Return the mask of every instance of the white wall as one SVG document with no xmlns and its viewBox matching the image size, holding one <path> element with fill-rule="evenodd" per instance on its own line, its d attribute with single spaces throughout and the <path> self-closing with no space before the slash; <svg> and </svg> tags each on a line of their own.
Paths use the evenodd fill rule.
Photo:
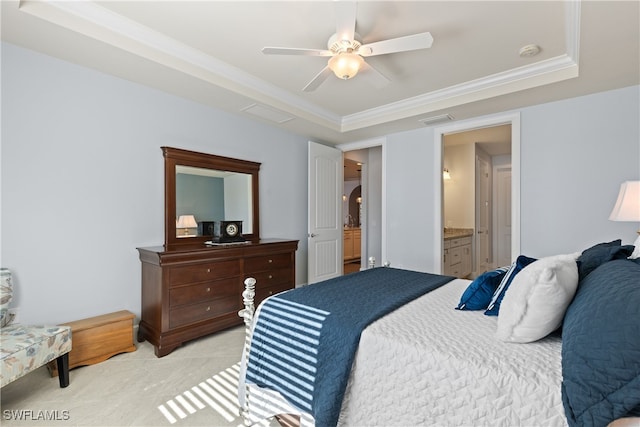
<svg viewBox="0 0 640 427">
<path fill-rule="evenodd" d="M 411 269 L 419 271 L 433 271 L 432 250 L 434 235 L 434 225 L 436 214 L 433 203 L 434 197 L 433 191 L 434 167 L 433 162 L 434 152 L 433 131 L 429 128 L 389 135 L 385 143 L 386 163 L 386 190 L 386 258 L 382 262 L 389 262 L 391 267 Z"/>
<path fill-rule="evenodd" d="M 582 250 L 595 243 L 621 238 L 625 244 L 633 244 L 639 224 L 608 221 L 608 217 L 617 197 L 619 186 L 624 180 L 640 180 L 640 87 L 637 86 L 521 109 L 521 252 L 536 257 Z M 435 271 L 433 248 L 433 222 L 438 213 L 434 211 L 433 197 L 434 179 L 440 175 L 434 171 L 435 164 L 434 157 L 440 152 L 433 140 L 433 129 L 427 128 L 388 136 L 387 153 L 387 258 L 393 266 L 412 268 L 423 271 Z"/>
<path fill-rule="evenodd" d="M 448 169 L 451 176 L 450 180 L 443 181 L 443 192 L 444 198 L 443 202 L 444 214 L 443 226 L 450 228 L 475 228 L 475 144 L 469 144 L 447 145 L 445 136 L 445 141 L 443 159 L 444 168 Z"/>
<path fill-rule="evenodd" d="M 616 201 L 620 185 L 624 180 L 640 180 L 640 86 L 628 88 L 525 109 L 521 117 L 522 135 L 521 155 L 522 159 L 522 248 L 535 257 L 550 252 L 570 252 L 601 241 L 622 238 L 624 243 L 633 244 L 639 224 L 615 222 L 607 220 Z"/>
<path fill-rule="evenodd" d="M 1 248 L 1 265 L 14 272 L 15 306 L 22 321 L 55 323 L 69 321 L 123 309 L 140 314 L 140 264 L 136 247 L 162 245 L 164 226 L 163 156 L 160 147 L 164 145 L 260 162 L 261 236 L 301 240 L 297 256 L 297 283 L 306 283 L 307 179 L 307 138 L 226 113 L 149 88 L 4 43 L 2 47 Z"/>
</svg>

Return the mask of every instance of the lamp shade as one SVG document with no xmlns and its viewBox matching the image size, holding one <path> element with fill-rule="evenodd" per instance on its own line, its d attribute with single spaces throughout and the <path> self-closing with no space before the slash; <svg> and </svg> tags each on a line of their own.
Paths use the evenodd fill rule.
<svg viewBox="0 0 640 427">
<path fill-rule="evenodd" d="M 328 62 L 328 66 L 339 79 L 349 79 L 355 76 L 358 72 L 364 61 L 360 55 L 350 52 L 343 52 L 331 57 Z"/>
<path fill-rule="evenodd" d="M 181 215 L 178 219 L 176 226 L 178 228 L 194 228 L 198 227 L 197 223 L 195 219 L 194 215 Z"/>
<path fill-rule="evenodd" d="M 627 181 L 622 183 L 620 189 L 618 197 L 609 219 L 613 221 L 621 221 L 640 222 L 640 181 Z"/>
</svg>

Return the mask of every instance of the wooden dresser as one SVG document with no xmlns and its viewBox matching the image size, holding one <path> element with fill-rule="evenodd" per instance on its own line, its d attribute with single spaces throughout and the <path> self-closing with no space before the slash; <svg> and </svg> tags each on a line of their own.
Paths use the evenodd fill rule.
<svg viewBox="0 0 640 427">
<path fill-rule="evenodd" d="M 253 276 L 256 280 L 256 306 L 269 295 L 295 287 L 295 257 L 298 241 L 267 239 L 249 243 L 208 247 L 202 245 L 186 246 L 173 250 L 167 250 L 163 247 L 138 248 L 142 267 L 142 305 L 138 336 L 138 341 L 147 340 L 154 345 L 156 357 L 165 356 L 185 342 L 227 328 L 241 324 L 242 320 L 236 312 L 243 308 L 242 295 L 245 279 Z"/>
</svg>

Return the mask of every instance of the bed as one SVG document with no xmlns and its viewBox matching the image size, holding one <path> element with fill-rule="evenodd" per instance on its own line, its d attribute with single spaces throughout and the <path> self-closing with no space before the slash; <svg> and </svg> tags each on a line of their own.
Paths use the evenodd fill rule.
<svg viewBox="0 0 640 427">
<path fill-rule="evenodd" d="M 280 322 L 278 307 L 287 293 L 293 304 L 304 306 L 309 297 L 296 289 L 265 300 L 254 314 L 252 304 L 254 280 L 249 279 L 244 295 L 246 309 L 241 312 L 247 325 L 247 340 L 243 357 L 239 395 L 247 425 L 278 414 L 298 414 L 302 425 L 355 425 L 359 426 L 424 425 L 543 425 L 548 426 L 605 425 L 618 418 L 640 416 L 640 340 L 636 331 L 640 325 L 640 264 L 627 258 L 633 249 L 614 241 L 595 246 L 580 253 L 539 259 L 520 257 L 511 267 L 489 272 L 473 281 L 414 272 L 388 268 L 368 270 L 302 288 L 329 289 L 319 299 L 332 300 L 326 295 L 335 295 L 336 300 L 327 302 L 330 311 L 344 302 L 341 309 L 349 313 L 337 323 L 362 323 L 353 312 L 362 305 L 363 293 L 357 282 L 374 283 L 374 290 L 368 295 L 380 295 L 376 285 L 389 288 L 395 277 L 426 278 L 431 282 L 419 296 L 411 295 L 371 321 L 366 314 L 363 326 L 355 332 L 356 348 L 350 358 L 331 353 L 328 357 L 321 344 L 316 348 L 317 358 L 330 360 L 314 370 L 307 386 L 293 378 L 280 385 L 281 379 L 290 375 L 286 370 L 276 369 L 271 382 L 265 373 L 279 363 L 299 372 L 294 350 L 283 360 L 270 360 L 265 346 L 276 345 L 273 354 L 287 353 L 281 347 L 297 348 L 296 339 L 286 338 L 275 345 L 262 335 L 279 334 L 271 325 Z M 475 290 L 467 305 L 473 306 L 473 298 L 495 303 L 495 295 L 503 282 L 510 282 L 501 290 L 503 307 L 500 316 L 487 315 L 487 309 L 467 309 L 463 305 L 464 296 Z M 517 289 L 530 304 L 536 301 L 555 301 L 538 313 L 519 305 Z M 350 333 L 339 331 L 331 343 L 332 347 L 350 347 L 339 338 Z M 307 402 L 296 397 L 296 387 L 310 392 Z M 517 313 L 516 327 L 508 328 L 509 314 Z M 334 372 L 332 364 L 345 364 L 346 372 Z M 352 288 L 344 295 L 337 295 L 337 288 Z M 329 396 L 319 397 L 317 389 L 329 390 Z M 490 283 L 489 292 L 478 287 Z M 594 310 L 594 304 L 606 309 Z"/>
</svg>

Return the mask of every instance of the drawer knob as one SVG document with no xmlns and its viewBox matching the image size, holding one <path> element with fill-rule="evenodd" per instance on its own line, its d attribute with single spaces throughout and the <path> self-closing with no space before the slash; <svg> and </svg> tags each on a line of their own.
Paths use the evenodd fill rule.
<svg viewBox="0 0 640 427">
<path fill-rule="evenodd" d="M 273 294 L 273 291 L 270 291 L 268 292 L 270 296 L 271 295 Z"/>
<path fill-rule="evenodd" d="M 271 275 L 269 275 L 268 278 L 271 279 L 274 277 Z"/>
<path fill-rule="evenodd" d="M 269 258 L 268 263 L 272 263 L 273 261 L 274 260 L 270 259 Z"/>
<path fill-rule="evenodd" d="M 210 292 L 211 288 L 210 290 L 210 287 L 207 287 L 206 291 L 209 292 Z"/>
<path fill-rule="evenodd" d="M 209 268 L 207 268 L 207 273 L 210 273 L 211 271 L 211 269 Z"/>
<path fill-rule="evenodd" d="M 210 311 L 210 307 L 209 305 L 206 309 L 207 312 Z"/>
</svg>

